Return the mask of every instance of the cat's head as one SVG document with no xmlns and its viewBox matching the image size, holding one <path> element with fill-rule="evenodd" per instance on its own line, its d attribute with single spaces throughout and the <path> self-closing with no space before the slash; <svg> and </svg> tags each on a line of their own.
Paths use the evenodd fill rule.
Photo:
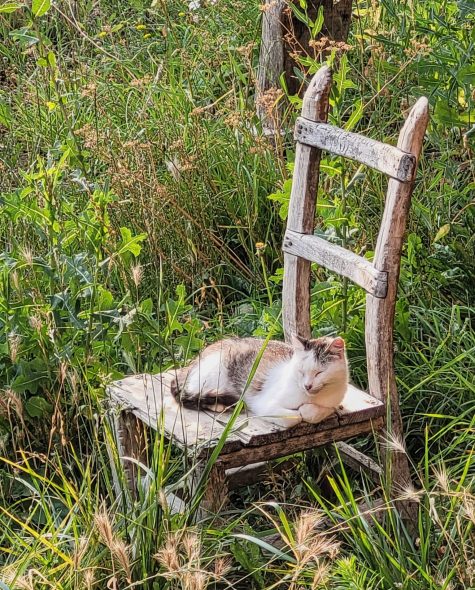
<svg viewBox="0 0 475 590">
<path fill-rule="evenodd" d="M 300 390 L 309 396 L 317 394 L 324 386 L 338 385 L 348 381 L 348 367 L 344 340 L 340 337 L 333 338 L 329 337 L 324 337 L 308 340 L 294 335 L 291 340 L 294 349 L 293 360 L 297 384 Z"/>
</svg>

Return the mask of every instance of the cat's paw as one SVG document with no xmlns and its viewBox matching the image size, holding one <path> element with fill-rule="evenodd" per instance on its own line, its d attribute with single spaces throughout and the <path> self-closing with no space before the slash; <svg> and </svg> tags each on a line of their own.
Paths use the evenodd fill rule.
<svg viewBox="0 0 475 590">
<path fill-rule="evenodd" d="M 314 423 L 312 424 L 318 423 L 322 421 L 334 413 L 334 408 L 326 408 L 313 404 L 303 404 L 299 409 L 300 414 L 302 418 L 305 422 Z"/>
</svg>

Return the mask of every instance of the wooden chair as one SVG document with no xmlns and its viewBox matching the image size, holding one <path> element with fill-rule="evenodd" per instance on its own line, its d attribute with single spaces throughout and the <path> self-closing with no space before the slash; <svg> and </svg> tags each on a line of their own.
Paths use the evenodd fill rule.
<svg viewBox="0 0 475 590">
<path fill-rule="evenodd" d="M 188 479 L 191 491 L 203 474 L 209 483 L 201 506 L 214 513 L 225 504 L 230 489 L 256 481 L 262 474 L 267 461 L 386 428 L 396 437 L 402 438 L 403 434 L 393 363 L 393 326 L 402 244 L 419 155 L 428 120 L 428 101 L 421 97 L 411 111 L 400 133 L 397 148 L 327 124 L 332 72 L 323 66 L 311 81 L 303 100 L 302 115 L 297 121 L 295 131 L 297 147 L 287 228 L 284 239 L 283 321 L 286 340 L 293 332 L 307 338 L 311 336 L 310 313 L 311 261 L 350 279 L 366 290 L 366 346 L 369 394 L 351 385 L 339 411 L 324 422 L 314 425 L 303 423 L 286 430 L 260 418 L 244 415 L 238 417 L 230 430 L 210 471 L 203 472 L 207 459 L 221 439 L 230 415 L 184 409 L 176 404 L 169 387 L 173 372 L 156 375 L 135 375 L 112 383 L 108 390 L 113 407 L 113 423 L 119 456 L 123 462 L 131 490 L 136 487 L 138 463 L 146 463 L 147 446 L 144 428 L 158 429 L 190 458 L 195 466 Z M 378 238 L 373 262 L 313 235 L 321 150 L 358 161 L 390 176 L 382 223 Z M 409 467 L 405 453 L 386 454 L 386 467 L 390 469 L 389 479 L 395 487 L 405 488 L 410 482 Z M 381 474 L 381 468 L 373 461 L 345 443 L 339 443 L 340 452 L 350 465 Z M 172 510 L 183 510 L 185 496 L 167 493 Z"/>
</svg>

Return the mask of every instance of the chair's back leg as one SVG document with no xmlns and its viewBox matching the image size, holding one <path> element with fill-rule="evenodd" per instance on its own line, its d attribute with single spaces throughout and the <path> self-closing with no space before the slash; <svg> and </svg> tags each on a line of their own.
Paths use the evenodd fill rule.
<svg viewBox="0 0 475 590">
<path fill-rule="evenodd" d="M 365 338 L 368 366 L 369 392 L 375 397 L 390 404 L 391 423 L 388 428 L 392 435 L 402 440 L 403 432 L 393 361 L 393 326 L 402 248 L 407 219 L 414 183 L 414 177 L 411 182 L 404 183 L 391 179 L 389 183 L 382 223 L 377 242 L 374 259 L 374 268 L 388 273 L 388 288 L 386 298 L 382 299 L 367 295 Z M 427 98 L 420 98 L 411 111 L 401 131 L 398 142 L 399 148 L 414 155 L 418 160 L 429 117 Z M 404 453 L 397 452 L 388 457 L 391 469 L 390 478 L 395 487 L 400 488 L 410 484 L 410 472 L 407 458 Z"/>
<path fill-rule="evenodd" d="M 321 151 L 320 149 L 297 143 L 293 177 L 293 182 L 290 201 L 287 228 L 300 233 L 313 233 Z M 283 302 L 283 323 L 285 337 L 287 341 L 293 333 L 307 338 L 311 336 L 310 319 L 310 262 L 294 255 L 285 253 L 284 258 Z M 329 105 L 329 96 L 331 85 L 331 70 L 324 65 L 312 79 L 303 99 L 302 116 L 310 120 L 323 123 L 327 121 Z"/>
</svg>

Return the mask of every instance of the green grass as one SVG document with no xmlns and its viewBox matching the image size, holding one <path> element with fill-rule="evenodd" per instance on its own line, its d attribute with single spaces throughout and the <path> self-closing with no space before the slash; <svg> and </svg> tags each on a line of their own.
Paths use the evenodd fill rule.
<svg viewBox="0 0 475 590">
<path fill-rule="evenodd" d="M 0 588 L 204 588 L 467 589 L 475 587 L 474 442 L 475 423 L 474 239 L 475 229 L 473 140 L 474 100 L 474 11 L 468 2 L 355 2 L 349 53 L 331 58 L 335 71 L 331 121 L 383 141 L 395 142 L 408 107 L 421 95 L 428 95 L 432 114 L 419 170 L 403 257 L 396 321 L 396 370 L 415 490 L 400 491 L 418 504 L 417 538 L 410 537 L 388 497 L 389 482 L 372 483 L 348 470 L 331 454 L 314 453 L 268 484 L 235 492 L 224 515 L 197 522 L 201 489 L 195 493 L 192 512 L 172 516 L 163 493 L 165 486 L 181 487 L 191 465 L 167 444 L 160 429 L 149 441 L 149 473 L 137 500 L 126 500 L 124 475 L 117 464 L 121 495 L 115 489 L 106 441 L 115 449 L 108 424 L 104 388 L 111 380 L 133 372 L 157 372 L 193 357 L 203 345 L 227 333 L 281 336 L 281 244 L 293 159 L 292 125 L 300 106 L 298 97 L 283 100 L 283 124 L 287 133 L 275 146 L 261 134 L 254 107 L 254 86 L 260 30 L 260 10 L 254 1 L 205 3 L 194 13 L 180 1 L 118 3 L 108 1 L 69 4 L 60 0 L 38 17 L 21 4 L 9 14 L 0 4 L 0 131 L 0 378 Z M 370 258 L 379 226 L 387 183 L 379 174 L 326 157 L 317 214 L 319 230 Z M 365 387 L 364 293 L 315 268 L 311 318 L 315 334 L 340 333 L 347 339 L 354 381 Z M 357 511 L 356 499 L 365 499 L 370 507 L 378 494 L 385 500 L 385 520 L 370 527 Z M 357 446 L 376 457 L 373 439 L 358 439 Z M 334 524 L 325 534 L 313 528 L 324 516 Z M 311 71 L 320 67 L 320 55 L 307 56 Z M 266 545 L 265 534 L 280 540 Z"/>
</svg>

